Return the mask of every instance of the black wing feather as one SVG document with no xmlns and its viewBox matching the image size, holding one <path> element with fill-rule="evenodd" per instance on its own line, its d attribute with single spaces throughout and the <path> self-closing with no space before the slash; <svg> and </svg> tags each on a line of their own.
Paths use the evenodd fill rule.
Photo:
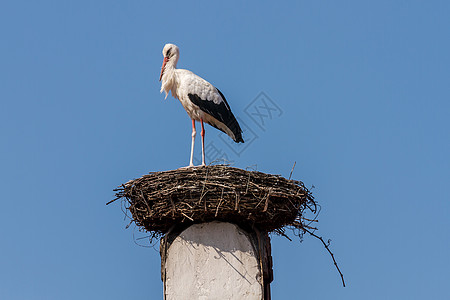
<svg viewBox="0 0 450 300">
<path fill-rule="evenodd" d="M 219 121 L 226 125 L 233 133 L 235 137 L 234 141 L 238 143 L 241 142 L 245 142 L 242 138 L 242 131 L 236 119 L 232 113 L 231 109 L 226 100 L 223 94 L 216 88 L 223 100 L 220 104 L 216 104 L 212 101 L 209 101 L 205 99 L 201 99 L 198 95 L 194 94 L 188 94 L 190 100 L 202 110 L 212 116 Z M 220 130 L 222 130 L 213 124 L 209 124 Z"/>
</svg>

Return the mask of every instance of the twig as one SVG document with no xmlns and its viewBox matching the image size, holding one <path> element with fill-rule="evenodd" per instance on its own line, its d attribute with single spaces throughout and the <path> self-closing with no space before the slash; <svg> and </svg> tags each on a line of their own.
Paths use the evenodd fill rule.
<svg viewBox="0 0 450 300">
<path fill-rule="evenodd" d="M 295 161 L 289 176 L 289 180 L 290 180 L 296 164 L 296 161 Z"/>
<path fill-rule="evenodd" d="M 121 198 L 123 196 L 118 196 L 120 197 L 117 197 L 114 199 L 106 203 L 106 205 L 108 205 Z"/>
<path fill-rule="evenodd" d="M 216 217 L 217 217 L 219 208 L 221 204 L 223 199 L 223 195 L 224 189 L 222 189 L 222 192 L 221 197 L 216 209 L 215 216 Z"/>
<path fill-rule="evenodd" d="M 171 194 L 169 197 L 172 207 L 172 217 L 174 216 L 176 211 L 176 207 L 174 203 Z"/>
<path fill-rule="evenodd" d="M 208 168 L 206 168 L 206 172 L 204 182 L 202 187 L 201 196 L 199 202 L 199 204 L 206 193 L 205 194 L 203 193 L 205 188 L 208 176 Z"/>
<path fill-rule="evenodd" d="M 247 180 L 246 189 L 244 195 L 246 195 L 248 191 L 249 181 L 250 183 L 250 177 L 251 173 L 249 171 Z"/>
<path fill-rule="evenodd" d="M 263 212 L 266 212 L 268 208 L 268 204 L 270 196 L 270 189 L 269 189 L 266 199 L 264 207 Z"/>
<path fill-rule="evenodd" d="M 238 210 L 238 208 L 240 212 L 239 206 L 240 198 L 238 194 L 236 192 L 235 196 L 236 195 L 235 207 L 234 210 Z"/>
<path fill-rule="evenodd" d="M 282 236 L 286 238 L 290 241 L 292 241 L 292 239 L 284 233 L 283 229 L 277 229 L 276 232 Z"/>
<path fill-rule="evenodd" d="M 318 220 L 314 219 L 307 219 L 309 218 L 302 217 L 302 219 L 310 222 L 318 222 Z"/>
<path fill-rule="evenodd" d="M 331 256 L 333 260 L 335 266 L 341 277 L 342 283 L 344 288 L 346 286 L 345 284 L 344 277 L 338 266 L 338 265 L 334 257 L 334 254 L 330 251 L 329 246 L 324 242 L 323 238 L 306 229 L 307 228 L 303 228 L 304 231 L 308 233 L 312 236 L 320 240 L 324 246 Z"/>
<path fill-rule="evenodd" d="M 192 221 L 193 221 L 195 220 L 184 213 L 182 211 L 181 214 L 187 218 Z"/>
</svg>

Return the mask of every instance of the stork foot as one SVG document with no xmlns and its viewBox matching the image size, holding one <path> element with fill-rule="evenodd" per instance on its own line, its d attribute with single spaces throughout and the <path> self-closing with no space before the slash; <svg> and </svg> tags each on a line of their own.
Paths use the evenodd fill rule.
<svg viewBox="0 0 450 300">
<path fill-rule="evenodd" d="M 186 169 L 196 167 L 192 164 L 190 164 L 190 165 L 178 168 L 181 169 Z"/>
<path fill-rule="evenodd" d="M 205 167 L 208 165 L 204 164 L 198 165 L 196 166 L 192 164 L 189 165 L 184 167 L 180 167 L 179 169 L 183 169 L 194 168 Z"/>
</svg>

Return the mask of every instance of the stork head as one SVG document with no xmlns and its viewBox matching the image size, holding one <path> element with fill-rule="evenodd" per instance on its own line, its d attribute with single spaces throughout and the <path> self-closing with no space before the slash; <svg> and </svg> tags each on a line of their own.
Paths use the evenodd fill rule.
<svg viewBox="0 0 450 300">
<path fill-rule="evenodd" d="M 170 68 L 173 69 L 175 68 L 179 57 L 179 49 L 176 45 L 168 43 L 164 47 L 162 53 L 164 58 L 161 70 L 160 78 L 159 80 L 160 82 L 166 70 Z"/>
</svg>

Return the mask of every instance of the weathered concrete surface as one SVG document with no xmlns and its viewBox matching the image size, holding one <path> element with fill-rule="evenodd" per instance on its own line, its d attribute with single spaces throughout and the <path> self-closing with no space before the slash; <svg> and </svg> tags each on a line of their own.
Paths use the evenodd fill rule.
<svg viewBox="0 0 450 300">
<path fill-rule="evenodd" d="M 263 292 L 260 264 L 250 239 L 239 227 L 230 223 L 212 222 L 193 225 L 182 232 L 172 243 L 167 251 L 165 261 L 165 281 L 164 285 L 165 299 L 172 300 L 199 299 L 203 300 L 224 299 L 241 299 L 262 300 Z"/>
</svg>

